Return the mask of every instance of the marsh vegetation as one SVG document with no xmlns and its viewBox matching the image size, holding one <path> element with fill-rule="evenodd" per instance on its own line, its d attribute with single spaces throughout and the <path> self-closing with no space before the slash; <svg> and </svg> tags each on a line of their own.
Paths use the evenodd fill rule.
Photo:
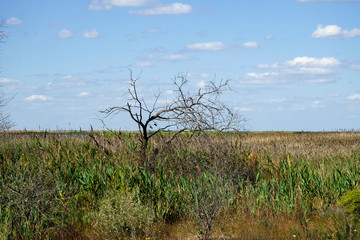
<svg viewBox="0 0 360 240">
<path fill-rule="evenodd" d="M 144 156 L 138 133 L 124 132 L 65 132 L 43 132 L 7 131 L 0 134 L 0 239 L 218 239 L 357 239 L 359 216 L 360 150 L 360 132 L 265 132 L 241 133 L 225 132 L 221 133 L 205 132 L 198 134 L 183 131 L 174 141 L 168 142 L 172 135 L 162 132 L 153 137 Z"/>
</svg>

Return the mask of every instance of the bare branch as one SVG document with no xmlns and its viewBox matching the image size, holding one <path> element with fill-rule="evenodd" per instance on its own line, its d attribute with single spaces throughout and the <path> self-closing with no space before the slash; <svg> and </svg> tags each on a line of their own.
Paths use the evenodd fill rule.
<svg viewBox="0 0 360 240">
<path fill-rule="evenodd" d="M 241 123 L 246 120 L 240 115 L 232 110 L 220 101 L 220 97 L 223 92 L 229 89 L 229 80 L 217 82 L 213 81 L 209 81 L 204 88 L 200 88 L 194 92 L 186 91 L 186 86 L 188 82 L 185 75 L 176 76 L 173 80 L 173 92 L 177 95 L 168 104 L 159 106 L 158 103 L 161 95 L 160 92 L 154 95 L 155 99 L 150 108 L 142 97 L 140 98 L 136 84 L 140 76 L 133 78 L 133 74 L 130 69 L 130 76 L 131 82 L 128 90 L 129 96 L 128 102 L 123 107 L 111 107 L 102 111 L 108 117 L 123 112 L 127 112 L 132 120 L 138 125 L 139 131 L 144 148 L 146 148 L 150 138 L 162 131 L 171 130 L 174 134 L 170 141 L 176 137 L 180 133 L 186 131 L 219 131 L 238 130 L 242 127 Z"/>
<path fill-rule="evenodd" d="M 13 98 L 7 98 L 5 94 L 1 92 L 0 95 L 0 130 L 7 130 L 13 127 L 14 125 L 10 117 L 10 114 L 4 111 L 4 109 L 12 99 Z M 2 30 L 5 24 L 5 21 L 0 19 L 0 43 L 4 43 L 4 40 L 6 37 L 5 33 Z M 2 84 L 0 81 L 0 88 L 4 86 Z"/>
</svg>

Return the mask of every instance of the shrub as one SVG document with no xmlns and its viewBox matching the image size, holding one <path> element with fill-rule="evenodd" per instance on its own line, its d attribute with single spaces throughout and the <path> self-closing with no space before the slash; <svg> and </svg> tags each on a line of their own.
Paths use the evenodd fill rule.
<svg viewBox="0 0 360 240">
<path fill-rule="evenodd" d="M 152 224 L 155 216 L 151 208 L 141 203 L 136 197 L 139 191 L 135 189 L 130 192 L 126 191 L 114 191 L 109 193 L 105 198 L 100 201 L 98 210 L 92 213 L 91 217 L 94 222 L 94 227 L 103 232 L 107 233 L 110 239 L 118 238 L 130 235 L 134 240 L 138 234 L 139 235 L 146 234 L 150 225 Z"/>
<path fill-rule="evenodd" d="M 218 213 L 221 209 L 229 204 L 234 198 L 234 188 L 231 182 L 227 181 L 220 177 L 213 174 L 204 172 L 198 180 L 194 182 L 190 185 L 190 191 L 192 198 L 189 211 L 193 221 L 197 229 L 197 234 L 199 239 L 209 239 L 212 233 L 216 217 Z"/>
<path fill-rule="evenodd" d="M 340 204 L 343 208 L 346 214 L 348 214 L 351 219 L 352 219 L 354 224 L 356 224 L 356 225 L 360 223 L 360 190 L 354 190 L 346 193 L 342 198 L 340 202 Z"/>
</svg>

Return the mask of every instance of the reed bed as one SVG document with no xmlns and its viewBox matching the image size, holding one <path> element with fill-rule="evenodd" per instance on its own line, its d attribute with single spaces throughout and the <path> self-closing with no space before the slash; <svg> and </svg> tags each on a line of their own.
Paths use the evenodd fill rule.
<svg viewBox="0 0 360 240">
<path fill-rule="evenodd" d="M 339 203 L 343 196 L 350 191 L 359 189 L 360 179 L 360 132 L 264 132 L 242 133 L 206 133 L 199 135 L 184 133 L 169 144 L 170 134 L 163 133 L 155 137 L 144 155 L 136 133 L 126 132 L 36 132 L 16 131 L 0 133 L 0 239 L 295 239 L 356 239 L 357 226 L 353 221 L 354 217 L 343 209 Z"/>
</svg>

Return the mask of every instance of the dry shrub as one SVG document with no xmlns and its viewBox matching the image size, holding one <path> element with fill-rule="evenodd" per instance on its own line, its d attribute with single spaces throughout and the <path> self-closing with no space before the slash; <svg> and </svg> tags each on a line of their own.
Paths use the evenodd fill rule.
<svg viewBox="0 0 360 240">
<path fill-rule="evenodd" d="M 104 234 L 110 239 L 120 239 L 123 237 L 129 237 L 130 235 L 133 240 L 137 237 L 145 235 L 150 232 L 149 228 L 153 223 L 155 216 L 151 208 L 142 204 L 136 197 L 137 193 L 137 189 L 130 192 L 126 191 L 114 191 L 109 193 L 105 198 L 100 201 L 98 210 L 89 215 L 94 222 L 93 226 L 102 234 Z"/>
<path fill-rule="evenodd" d="M 191 217 L 191 219 L 196 227 L 197 233 L 199 239 L 209 239 L 212 233 L 215 223 L 216 217 L 219 211 L 224 207 L 229 205 L 229 203 L 233 201 L 235 189 L 231 182 L 225 179 L 210 173 L 203 173 L 199 179 L 190 185 L 190 192 L 192 199 L 189 206 L 189 210 Z"/>
</svg>

